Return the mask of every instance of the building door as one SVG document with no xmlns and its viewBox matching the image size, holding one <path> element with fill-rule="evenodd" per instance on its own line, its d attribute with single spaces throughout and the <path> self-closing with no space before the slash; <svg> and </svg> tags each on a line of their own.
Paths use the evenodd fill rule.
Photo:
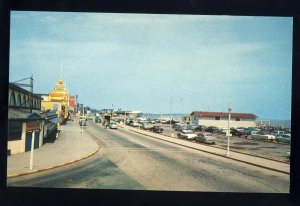
<svg viewBox="0 0 300 206">
<path fill-rule="evenodd" d="M 25 147 L 25 152 L 29 151 L 31 150 L 31 146 L 32 132 L 26 132 Z M 35 132 L 35 138 L 34 145 L 34 149 L 39 148 L 39 137 L 40 131 L 36 131 L 38 132 Z"/>
</svg>

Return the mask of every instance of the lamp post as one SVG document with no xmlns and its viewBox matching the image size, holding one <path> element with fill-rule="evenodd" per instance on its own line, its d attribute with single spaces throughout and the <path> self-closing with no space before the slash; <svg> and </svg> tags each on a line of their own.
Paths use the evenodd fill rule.
<svg viewBox="0 0 300 206">
<path fill-rule="evenodd" d="M 172 116 L 172 98 L 171 96 L 171 100 L 170 104 L 171 102 L 170 107 L 170 130 L 172 127 L 171 128 Z M 173 137 L 173 134 L 172 135 Z"/>
<path fill-rule="evenodd" d="M 81 133 L 83 133 L 83 121 L 82 123 L 80 122 L 81 126 Z M 82 103 L 83 114 L 82 112 L 83 118 L 84 116 L 84 107 Z M 81 121 L 82 120 L 78 120 L 80 121 Z M 85 121 L 85 120 L 84 119 L 84 121 Z"/>
<path fill-rule="evenodd" d="M 228 109 L 228 115 L 229 113 L 228 120 L 228 127 L 226 135 L 228 138 L 227 147 L 226 156 L 229 157 L 230 155 L 230 147 L 229 149 L 230 141 L 230 135 L 231 137 L 230 130 L 230 123 L 231 113 L 230 113 L 232 110 L 232 108 L 229 104 Z"/>
<path fill-rule="evenodd" d="M 124 122 L 124 126 L 126 123 L 126 107 L 125 109 Z"/>
</svg>

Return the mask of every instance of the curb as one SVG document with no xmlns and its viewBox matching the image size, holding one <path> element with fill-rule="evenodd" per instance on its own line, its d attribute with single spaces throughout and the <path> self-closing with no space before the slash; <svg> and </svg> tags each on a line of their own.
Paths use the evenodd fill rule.
<svg viewBox="0 0 300 206">
<path fill-rule="evenodd" d="M 98 144 L 98 148 L 96 149 L 97 150 L 88 155 L 83 157 L 69 162 L 54 166 L 41 169 L 37 170 L 28 171 L 24 173 L 12 174 L 7 176 L 7 178 L 11 178 L 23 176 L 33 174 L 40 172 L 49 170 L 64 166 L 75 163 L 88 158 L 92 156 L 97 153 L 100 149 L 100 147 L 98 143 L 96 144 Z"/>
</svg>

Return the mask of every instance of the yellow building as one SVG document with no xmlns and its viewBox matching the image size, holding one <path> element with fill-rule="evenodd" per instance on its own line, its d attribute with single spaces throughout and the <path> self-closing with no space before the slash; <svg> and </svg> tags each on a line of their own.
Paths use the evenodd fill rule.
<svg viewBox="0 0 300 206">
<path fill-rule="evenodd" d="M 56 110 L 58 115 L 61 119 L 61 122 L 59 123 L 65 123 L 67 120 L 69 116 L 69 96 L 67 90 L 66 84 L 64 84 L 62 79 L 61 78 L 57 84 L 55 84 L 54 91 L 48 95 L 48 100 L 47 98 L 42 101 L 41 104 L 42 110 Z"/>
</svg>

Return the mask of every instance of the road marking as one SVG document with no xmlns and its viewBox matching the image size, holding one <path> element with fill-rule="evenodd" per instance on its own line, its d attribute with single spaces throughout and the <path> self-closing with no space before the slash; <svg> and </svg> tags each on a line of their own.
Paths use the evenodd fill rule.
<svg viewBox="0 0 300 206">
<path fill-rule="evenodd" d="M 144 146 L 145 147 L 149 148 L 150 147 L 144 144 L 140 143 L 128 138 L 128 140 L 140 145 Z"/>
</svg>

